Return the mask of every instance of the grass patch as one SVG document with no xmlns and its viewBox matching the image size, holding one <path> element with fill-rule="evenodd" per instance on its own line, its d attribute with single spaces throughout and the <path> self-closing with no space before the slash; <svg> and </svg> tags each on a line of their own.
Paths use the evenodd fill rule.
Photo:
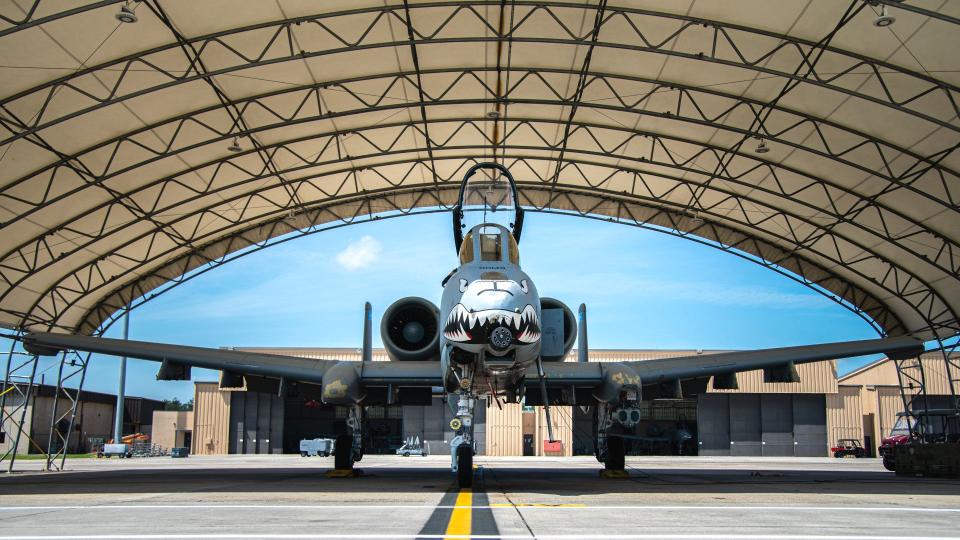
<svg viewBox="0 0 960 540">
<path fill-rule="evenodd" d="M 18 454 L 16 457 L 17 460 L 45 460 L 46 456 L 43 454 Z M 83 454 L 68 454 L 65 456 L 69 459 L 78 458 L 91 458 L 96 456 L 92 453 L 85 453 Z"/>
</svg>

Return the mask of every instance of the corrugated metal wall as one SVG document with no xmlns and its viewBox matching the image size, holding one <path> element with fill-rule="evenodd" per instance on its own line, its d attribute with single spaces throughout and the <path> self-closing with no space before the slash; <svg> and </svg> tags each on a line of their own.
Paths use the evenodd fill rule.
<svg viewBox="0 0 960 540">
<path fill-rule="evenodd" d="M 214 382 L 209 383 L 197 382 L 195 386 L 195 395 L 194 399 L 195 409 L 191 453 L 200 455 L 221 454 L 228 454 L 228 448 L 230 409 L 230 392 L 220 391 L 218 383 Z"/>
<path fill-rule="evenodd" d="M 874 386 L 899 386 L 897 377 L 895 363 L 889 360 L 882 360 L 866 366 L 841 378 L 839 383 L 849 385 Z M 945 363 L 941 353 L 928 353 L 921 356 L 926 378 L 927 390 L 928 395 L 949 395 L 950 392 Z"/>
<path fill-rule="evenodd" d="M 495 456 L 519 456 L 523 454 L 522 441 L 522 406 L 518 404 L 502 404 L 502 409 L 492 402 L 486 407 L 486 455 Z"/>
<path fill-rule="evenodd" d="M 828 444 L 835 444 L 839 439 L 852 438 L 864 442 L 863 423 L 863 412 L 861 400 L 862 386 L 838 386 L 838 393 L 827 395 L 827 416 Z"/>
<path fill-rule="evenodd" d="M 573 445 L 573 417 L 572 406 L 555 406 L 550 408 L 553 423 L 554 435 L 562 444 L 562 452 L 544 452 L 543 441 L 548 440 L 548 431 L 545 412 L 543 407 L 534 407 L 537 411 L 534 444 L 536 455 L 557 456 L 571 456 Z"/>
<path fill-rule="evenodd" d="M 737 374 L 739 390 L 713 390 L 711 381 L 708 385 L 707 393 L 737 393 L 794 394 L 799 393 L 822 394 L 837 393 L 836 361 L 825 361 L 798 365 L 797 369 L 800 379 L 800 383 L 763 383 L 763 370 L 757 370 L 739 373 Z"/>
<path fill-rule="evenodd" d="M 877 406 L 877 418 L 880 430 L 877 437 L 884 437 L 888 435 L 896 421 L 896 414 L 903 410 L 903 403 L 898 387 L 878 387 L 876 390 Z"/>
</svg>

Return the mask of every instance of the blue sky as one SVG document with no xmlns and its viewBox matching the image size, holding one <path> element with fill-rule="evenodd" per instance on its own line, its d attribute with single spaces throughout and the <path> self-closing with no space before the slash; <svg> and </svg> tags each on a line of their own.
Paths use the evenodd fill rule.
<svg viewBox="0 0 960 540">
<path fill-rule="evenodd" d="M 543 295 L 558 298 L 574 309 L 582 302 L 588 305 L 590 344 L 593 348 L 740 349 L 773 347 L 877 337 L 871 328 L 856 315 L 784 276 L 708 246 L 643 229 L 568 216 L 528 213 L 521 245 L 521 264 Z M 132 311 L 130 339 L 208 346 L 285 346 L 358 347 L 361 341 L 363 302 L 373 303 L 375 328 L 388 304 L 403 296 L 422 296 L 439 304 L 441 280 L 456 264 L 448 212 L 370 222 L 323 232 L 268 248 L 204 274 Z M 128 363 L 127 394 L 156 398 L 192 398 L 192 382 L 156 382 L 157 363 L 133 360 Z M 90 390 L 115 392 L 118 359 L 99 355 L 92 360 L 85 387 Z M 46 383 L 55 382 L 56 369 L 49 360 L 41 366 Z M 217 372 L 194 369 L 194 380 L 217 380 Z M 849 371 L 867 360 L 842 360 L 841 371 Z M 115 324 L 106 335 L 119 338 L 121 324 Z"/>
</svg>

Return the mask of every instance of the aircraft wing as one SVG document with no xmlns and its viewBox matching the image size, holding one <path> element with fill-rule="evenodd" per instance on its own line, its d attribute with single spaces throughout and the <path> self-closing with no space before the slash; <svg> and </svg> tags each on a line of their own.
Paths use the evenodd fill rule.
<svg viewBox="0 0 960 540">
<path fill-rule="evenodd" d="M 795 367 L 798 364 L 884 353 L 890 358 L 908 358 L 923 353 L 923 341 L 910 337 L 891 338 L 831 343 L 802 346 L 696 355 L 669 358 L 611 363 L 569 362 L 547 363 L 543 365 L 551 400 L 570 402 L 573 394 L 577 396 L 574 400 L 581 403 L 589 395 L 596 395 L 609 381 L 614 372 L 619 372 L 628 377 L 639 377 L 645 399 L 657 397 L 676 397 L 704 391 L 709 377 L 714 377 L 714 388 L 737 388 L 735 373 L 763 369 L 766 382 L 795 382 L 799 380 Z M 540 404 L 537 374 L 535 368 L 528 371 L 526 378 L 528 404 Z"/>
<path fill-rule="evenodd" d="M 439 386 L 441 382 L 438 362 L 354 362 L 246 352 L 226 349 L 217 349 L 56 333 L 31 333 L 20 338 L 29 352 L 44 355 L 52 355 L 64 350 L 74 350 L 135 358 L 160 362 L 172 371 L 181 366 L 192 366 L 223 371 L 235 375 L 251 375 L 321 384 L 325 374 L 336 366 L 348 365 L 356 368 L 359 380 L 365 385 Z"/>
<path fill-rule="evenodd" d="M 629 362 L 627 363 L 647 382 L 677 379 L 687 379 L 728 374 L 759 369 L 770 369 L 811 362 L 839 359 L 882 353 L 891 358 L 906 358 L 918 355 L 923 352 L 923 342 L 910 336 L 894 338 L 841 342 L 801 346 L 708 354 Z"/>
</svg>

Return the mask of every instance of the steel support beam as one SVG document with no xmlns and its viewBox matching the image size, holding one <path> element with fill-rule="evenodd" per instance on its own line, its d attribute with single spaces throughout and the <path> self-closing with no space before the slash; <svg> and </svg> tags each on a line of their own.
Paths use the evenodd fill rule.
<svg viewBox="0 0 960 540">
<path fill-rule="evenodd" d="M 44 471 L 60 471 L 65 469 L 66 456 L 70 450 L 70 439 L 74 429 L 76 416 L 85 380 L 86 371 L 90 357 L 89 353 L 79 354 L 74 351 L 64 351 L 61 355 L 57 382 L 51 414 L 49 435 L 46 450 L 46 460 Z M 78 382 L 76 389 L 67 388 L 67 384 L 74 380 Z M 60 406 L 61 400 L 68 405 L 63 411 Z M 78 434 L 78 444 L 82 446 L 82 434 Z"/>
</svg>

